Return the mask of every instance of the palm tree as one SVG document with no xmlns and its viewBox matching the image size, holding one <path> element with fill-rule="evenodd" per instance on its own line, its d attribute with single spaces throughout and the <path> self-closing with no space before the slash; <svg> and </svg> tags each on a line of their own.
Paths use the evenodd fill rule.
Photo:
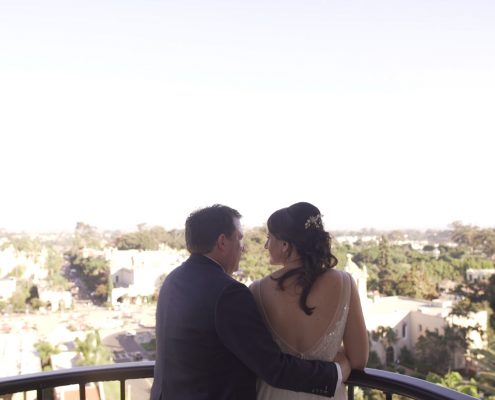
<svg viewBox="0 0 495 400">
<path fill-rule="evenodd" d="M 60 350 L 55 346 L 46 341 L 39 341 L 35 344 L 35 348 L 40 358 L 42 370 L 47 371 L 52 369 L 51 360 L 51 356 L 60 352 Z"/>
<path fill-rule="evenodd" d="M 103 345 L 98 331 L 96 330 L 93 332 L 89 332 L 83 341 L 76 337 L 75 344 L 75 349 L 78 354 L 78 365 L 98 365 L 107 364 L 111 363 L 111 358 L 110 351 Z"/>
<path fill-rule="evenodd" d="M 481 390 L 495 398 L 495 339 L 492 339 L 489 343 L 487 349 L 480 350 L 476 351 L 478 358 L 479 369 L 480 368 L 478 376 L 479 380 L 479 386 Z"/>
<path fill-rule="evenodd" d="M 468 347 L 468 337 L 467 339 L 468 328 L 461 327 L 456 325 L 451 326 L 445 326 L 444 331 L 443 340 L 447 349 L 450 354 L 450 358 L 451 362 L 448 368 L 455 368 L 455 355 L 460 352 L 464 355 Z"/>
<path fill-rule="evenodd" d="M 379 326 L 376 331 L 373 331 L 371 335 L 374 341 L 380 341 L 384 349 L 386 356 L 386 364 L 389 365 L 393 363 L 394 359 L 394 346 L 398 340 L 395 330 L 390 327 Z"/>
</svg>

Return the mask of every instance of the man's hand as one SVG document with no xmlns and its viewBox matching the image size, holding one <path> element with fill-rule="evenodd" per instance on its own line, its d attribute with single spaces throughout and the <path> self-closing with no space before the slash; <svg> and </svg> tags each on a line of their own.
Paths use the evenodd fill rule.
<svg viewBox="0 0 495 400">
<path fill-rule="evenodd" d="M 351 372 L 351 368 L 349 360 L 343 352 L 339 351 L 336 356 L 334 360 L 334 362 L 338 363 L 340 366 L 342 374 L 342 382 L 348 381 L 347 380 Z"/>
</svg>

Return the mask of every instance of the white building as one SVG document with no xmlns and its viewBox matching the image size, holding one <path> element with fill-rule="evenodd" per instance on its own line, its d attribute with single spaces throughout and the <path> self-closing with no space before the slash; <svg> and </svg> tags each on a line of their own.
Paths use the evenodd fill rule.
<svg viewBox="0 0 495 400">
<path fill-rule="evenodd" d="M 469 282 L 487 281 L 489 280 L 491 276 L 495 274 L 495 269 L 474 269 L 470 268 L 466 270 L 466 280 Z"/>
<path fill-rule="evenodd" d="M 360 267 L 352 261 L 352 255 L 347 253 L 347 261 L 344 267 L 344 271 L 349 273 L 353 278 L 357 286 L 359 295 L 363 304 L 363 299 L 367 299 L 367 282 L 368 276 L 367 267 L 364 265 Z"/>
<path fill-rule="evenodd" d="M 46 248 L 42 248 L 40 252 L 34 255 L 33 254 L 29 254 L 23 251 L 17 251 L 12 245 L 0 251 L 0 278 L 6 277 L 10 273 L 18 266 L 22 267 L 24 275 L 19 278 L 26 279 L 30 279 L 36 282 L 44 280 L 47 275 L 47 270 L 44 268 L 48 252 Z"/>
<path fill-rule="evenodd" d="M 143 298 L 154 294 L 160 282 L 161 277 L 169 273 L 183 262 L 188 257 L 188 253 L 184 250 L 179 251 L 168 247 L 163 249 L 155 251 L 125 250 L 117 250 L 113 249 L 104 252 L 104 256 L 109 262 L 110 271 L 113 287 L 111 298 L 112 304 L 115 304 L 124 297 L 135 299 L 138 301 Z"/>
<path fill-rule="evenodd" d="M 339 243 L 344 244 L 349 244 L 353 245 L 357 242 L 371 242 L 378 243 L 379 241 L 379 236 L 375 235 L 337 235 L 335 238 Z"/>
<path fill-rule="evenodd" d="M 7 377 L 41 372 L 41 362 L 34 347 L 37 340 L 37 335 L 33 332 L 17 332 L 13 333 L 0 334 L 0 377 Z M 31 391 L 24 393 L 17 393 L 12 396 L 12 400 L 32 400 L 36 399 L 36 391 Z"/>
<path fill-rule="evenodd" d="M 368 332 L 375 331 L 380 327 L 391 328 L 395 331 L 397 340 L 388 351 L 393 361 L 397 361 L 401 348 L 406 346 L 412 353 L 420 336 L 425 334 L 425 330 L 434 331 L 442 334 L 446 326 L 455 325 L 466 327 L 480 326 L 482 332 L 487 332 L 488 316 L 486 310 L 470 314 L 467 318 L 449 315 L 455 302 L 452 298 L 438 299 L 430 301 L 397 296 L 381 297 L 376 296 L 372 299 L 368 298 L 366 288 L 367 270 L 365 266 L 361 268 L 352 262 L 350 254 L 348 259 L 344 270 L 348 271 L 356 281 L 363 309 L 366 325 Z M 487 344 L 486 335 L 472 330 L 469 337 L 471 339 L 470 348 L 485 348 Z M 382 343 L 372 341 L 371 349 L 377 353 L 382 362 L 386 362 L 387 352 Z M 464 355 L 460 354 L 455 361 L 456 367 L 460 368 L 465 365 Z"/>
<path fill-rule="evenodd" d="M 5 279 L 0 279 L 0 300 L 5 300 L 3 301 L 10 299 L 15 292 L 16 290 L 16 279 L 14 278 L 3 278 Z"/>
<path fill-rule="evenodd" d="M 39 289 L 39 299 L 45 303 L 50 304 L 52 311 L 57 311 L 60 309 L 65 310 L 63 309 L 68 309 L 72 308 L 73 302 L 72 295 L 70 291 L 54 291 Z"/>
</svg>

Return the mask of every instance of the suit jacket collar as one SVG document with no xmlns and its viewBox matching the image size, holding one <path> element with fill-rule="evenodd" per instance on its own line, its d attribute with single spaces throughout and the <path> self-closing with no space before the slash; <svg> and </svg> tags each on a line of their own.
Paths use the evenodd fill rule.
<svg viewBox="0 0 495 400">
<path fill-rule="evenodd" d="M 219 268 L 222 272 L 226 273 L 225 272 L 222 266 L 214 260 L 209 257 L 202 254 L 191 254 L 189 258 L 192 262 L 196 263 L 207 264 Z"/>
</svg>

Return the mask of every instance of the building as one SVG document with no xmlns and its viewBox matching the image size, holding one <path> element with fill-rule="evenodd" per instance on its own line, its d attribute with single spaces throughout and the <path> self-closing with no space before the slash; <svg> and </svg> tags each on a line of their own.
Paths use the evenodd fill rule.
<svg viewBox="0 0 495 400">
<path fill-rule="evenodd" d="M 450 314 L 455 303 L 453 297 L 447 297 L 430 301 L 397 296 L 382 297 L 375 295 L 372 300 L 368 296 L 366 283 L 368 275 L 366 267 L 360 267 L 352 262 L 352 258 L 349 254 L 344 270 L 351 274 L 357 284 L 368 332 L 376 331 L 381 327 L 394 329 L 397 342 L 384 346 L 382 341 L 372 341 L 370 349 L 377 353 L 382 363 L 399 361 L 400 348 L 405 347 L 413 353 L 419 337 L 425 334 L 426 330 L 442 334 L 446 326 L 455 325 L 465 327 L 472 327 L 479 326 L 481 333 L 477 331 L 471 331 L 469 335 L 471 349 L 478 349 L 487 347 L 487 341 L 485 333 L 487 331 L 488 315 L 486 311 L 472 313 L 467 317 L 451 316 Z M 455 368 L 464 368 L 465 361 L 464 354 L 457 354 L 455 360 Z"/>
<path fill-rule="evenodd" d="M 49 306 L 52 311 L 55 311 L 69 309 L 72 307 L 73 303 L 72 293 L 69 291 L 54 291 L 42 289 L 39 289 L 39 299 Z"/>
<path fill-rule="evenodd" d="M 111 297 L 111 303 L 114 305 L 127 299 L 134 302 L 140 302 L 145 298 L 154 295 L 161 282 L 161 278 L 178 266 L 188 257 L 188 253 L 183 250 L 180 251 L 167 247 L 160 250 L 152 251 L 128 250 L 120 250 L 112 249 L 104 252 L 104 257 L 108 260 L 113 287 Z"/>
<path fill-rule="evenodd" d="M 474 269 L 470 268 L 466 270 L 466 280 L 469 282 L 473 282 L 488 281 L 492 275 L 495 275 L 495 269 Z"/>
<path fill-rule="evenodd" d="M 30 254 L 24 251 L 17 251 L 12 245 L 0 251 L 0 278 L 6 277 L 17 267 L 22 267 L 23 274 L 18 278 L 29 279 L 35 282 L 35 283 L 46 279 L 47 271 L 44 267 L 48 253 L 47 249 L 43 247 L 37 254 Z"/>
<path fill-rule="evenodd" d="M 0 333 L 0 377 L 14 376 L 24 374 L 38 373 L 41 372 L 41 363 L 34 346 L 37 341 L 36 333 L 31 331 L 22 330 L 14 333 Z M 32 400 L 36 399 L 36 392 L 27 392 L 24 397 L 22 393 L 15 394 L 11 400 Z"/>
<path fill-rule="evenodd" d="M 2 278 L 4 279 L 0 279 L 0 300 L 4 301 L 10 299 L 15 292 L 16 290 L 16 279 L 14 278 Z"/>
</svg>

